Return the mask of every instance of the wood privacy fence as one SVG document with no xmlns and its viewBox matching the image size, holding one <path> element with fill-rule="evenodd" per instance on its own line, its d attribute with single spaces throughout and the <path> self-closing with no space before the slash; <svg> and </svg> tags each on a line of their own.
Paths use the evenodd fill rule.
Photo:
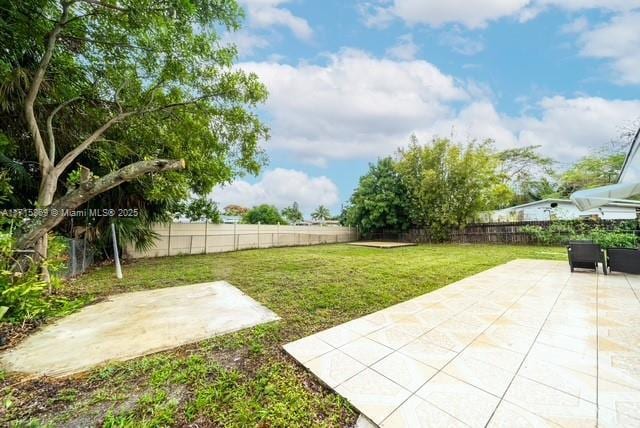
<svg viewBox="0 0 640 428">
<path fill-rule="evenodd" d="M 527 226 L 536 226 L 547 228 L 560 221 L 527 221 L 519 222 L 482 223 L 471 224 L 460 230 L 453 230 L 445 242 L 469 244 L 536 244 L 536 239 L 522 230 Z M 430 243 L 435 242 L 428 229 L 412 229 L 405 232 L 391 231 L 385 230 L 365 235 L 365 239 L 394 240 L 416 243 Z M 615 229 L 622 226 L 631 233 L 640 234 L 640 221 L 626 220 L 601 220 L 592 222 L 586 221 L 573 222 L 569 221 L 565 222 L 576 224 L 583 230 L 596 227 L 596 226 L 607 229 Z"/>
<path fill-rule="evenodd" d="M 131 258 L 158 257 L 183 254 L 198 254 L 236 251 L 245 249 L 313 245 L 356 241 L 359 237 L 355 228 L 331 226 L 303 226 L 238 224 L 174 223 L 165 225 L 158 224 L 153 228 L 159 237 L 152 248 L 145 251 L 138 251 L 132 245 L 126 248 L 126 255 Z"/>
</svg>

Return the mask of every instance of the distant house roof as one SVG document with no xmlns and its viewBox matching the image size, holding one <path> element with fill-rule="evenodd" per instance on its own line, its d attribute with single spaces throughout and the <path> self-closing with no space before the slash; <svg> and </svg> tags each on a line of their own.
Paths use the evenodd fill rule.
<svg viewBox="0 0 640 428">
<path fill-rule="evenodd" d="M 545 204 L 549 205 L 552 203 L 566 203 L 573 204 L 572 200 L 566 199 L 559 199 L 549 198 L 545 199 L 515 206 L 505 208 L 500 210 L 513 210 L 538 205 Z M 640 208 L 640 201 L 636 202 L 630 201 L 625 201 L 623 202 L 607 202 L 604 206 L 626 207 L 635 208 Z"/>
</svg>

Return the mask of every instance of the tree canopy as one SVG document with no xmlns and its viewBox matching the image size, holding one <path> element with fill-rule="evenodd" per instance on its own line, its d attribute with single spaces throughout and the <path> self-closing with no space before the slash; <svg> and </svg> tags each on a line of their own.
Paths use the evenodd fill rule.
<svg viewBox="0 0 640 428">
<path fill-rule="evenodd" d="M 509 187 L 513 194 L 511 198 L 506 198 L 498 202 L 497 208 L 501 208 L 526 203 L 545 198 L 555 193 L 553 185 L 549 179 L 554 173 L 554 162 L 551 158 L 543 156 L 538 153 L 539 146 L 526 146 L 500 151 L 496 153 L 499 163 L 499 171 L 505 182 Z"/>
<path fill-rule="evenodd" d="M 351 197 L 344 222 L 349 225 L 356 226 L 364 232 L 382 229 L 405 230 L 409 227 L 407 190 L 392 158 L 388 157 L 378 160 L 377 164 L 370 164 L 367 174 L 360 178 L 358 186 Z"/>
<path fill-rule="evenodd" d="M 175 214 L 178 215 L 183 215 L 191 221 L 207 221 L 213 223 L 220 223 L 221 219 L 217 204 L 205 197 L 201 197 L 185 202 L 179 204 L 178 209 Z"/>
<path fill-rule="evenodd" d="M 250 209 L 239 205 L 232 204 L 224 207 L 224 213 L 225 215 L 234 216 L 242 216 L 246 214 L 249 210 Z"/>
<path fill-rule="evenodd" d="M 217 184 L 224 183 L 245 172 L 257 173 L 264 162 L 260 144 L 269 134 L 253 109 L 267 98 L 267 91 L 254 75 L 233 67 L 238 52 L 221 41 L 223 31 L 238 30 L 243 14 L 235 0 L 122 0 L 117 2 L 82 0 L 23 0 L 5 2 L 0 13 L 0 45 L 11 48 L 0 50 L 0 138 L 4 161 L 8 160 L 37 178 L 29 182 L 10 177 L 8 185 L 29 191 L 20 193 L 19 207 L 85 204 L 89 199 L 68 197 L 69 192 L 91 189 L 93 196 L 109 191 L 108 200 L 124 204 L 135 203 L 143 207 L 155 204 L 166 207 L 193 194 L 206 195 Z M 62 189 L 69 175 L 80 168 L 82 164 L 88 171 L 76 189 Z M 42 237 L 60 222 L 47 220 L 32 238 Z M 114 187 L 130 181 L 128 192 L 133 198 L 118 194 Z M 23 246 L 33 245 L 33 241 L 21 240 Z"/>
<path fill-rule="evenodd" d="M 283 209 L 281 212 L 282 216 L 291 224 L 295 224 L 304 220 L 302 211 L 301 213 L 298 203 L 294 201 L 292 205 Z"/>
<path fill-rule="evenodd" d="M 470 221 L 480 212 L 495 207 L 498 201 L 511 194 L 498 171 L 498 161 L 489 143 L 469 143 L 465 145 L 456 144 L 446 139 L 437 139 L 426 145 L 420 145 L 415 137 L 408 148 L 399 150 L 397 168 L 407 189 L 409 204 L 409 216 L 415 226 L 429 228 L 435 239 L 444 239 L 451 229 L 460 228 Z"/>
<path fill-rule="evenodd" d="M 579 190 L 597 187 L 615 183 L 617 180 L 625 160 L 626 156 L 625 152 L 607 147 L 599 150 L 593 154 L 585 156 L 560 175 L 558 190 L 561 195 L 566 197 Z"/>
<path fill-rule="evenodd" d="M 262 204 L 251 209 L 244 215 L 243 220 L 244 223 L 255 224 L 270 224 L 268 225 L 282 224 L 286 223 L 281 216 L 278 210 L 275 206 L 266 204 Z"/>
<path fill-rule="evenodd" d="M 326 221 L 326 220 L 331 218 L 331 213 L 329 209 L 323 205 L 319 205 L 311 214 L 312 219 L 320 221 Z"/>
</svg>

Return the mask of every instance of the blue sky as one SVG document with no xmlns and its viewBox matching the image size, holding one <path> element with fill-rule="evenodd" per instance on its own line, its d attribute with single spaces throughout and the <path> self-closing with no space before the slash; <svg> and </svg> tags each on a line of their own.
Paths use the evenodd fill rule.
<svg viewBox="0 0 640 428">
<path fill-rule="evenodd" d="M 246 11 L 245 25 L 239 32 L 226 35 L 225 41 L 236 44 L 241 54 L 239 67 L 256 73 L 271 91 L 269 100 L 259 112 L 271 129 L 272 138 L 264 145 L 270 160 L 260 177 L 243 177 L 229 185 L 215 190 L 211 197 L 223 206 L 232 202 L 248 206 L 270 202 L 282 208 L 296 199 L 306 213 L 322 203 L 337 213 L 371 163 L 405 145 L 413 132 L 425 143 L 435 136 L 451 136 L 457 141 L 492 138 L 499 149 L 537 144 L 543 153 L 565 165 L 618 137 L 626 129 L 638 124 L 640 109 L 640 0 L 357 0 L 239 0 Z"/>
</svg>

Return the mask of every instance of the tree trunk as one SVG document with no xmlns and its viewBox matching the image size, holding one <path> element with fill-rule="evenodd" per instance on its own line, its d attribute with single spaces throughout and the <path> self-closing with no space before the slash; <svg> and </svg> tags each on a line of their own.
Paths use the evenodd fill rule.
<svg viewBox="0 0 640 428">
<path fill-rule="evenodd" d="M 46 257 L 47 241 L 47 233 L 63 221 L 68 212 L 77 208 L 96 196 L 125 182 L 131 181 L 147 173 L 160 172 L 184 169 L 185 165 L 184 160 L 160 160 L 142 161 L 131 164 L 98 179 L 92 179 L 87 182 L 81 183 L 79 187 L 54 201 L 51 201 L 57 182 L 57 176 L 54 184 L 44 178 L 40 191 L 39 204 L 49 202 L 45 207 L 48 211 L 47 215 L 34 221 L 30 226 L 28 231 L 18 241 L 16 247 L 21 253 L 27 250 L 34 250 L 40 252 L 37 257 Z M 25 257 L 21 257 L 18 262 L 14 265 L 14 269 L 24 270 L 32 261 Z"/>
<path fill-rule="evenodd" d="M 46 208 L 51 205 L 57 188 L 58 176 L 54 169 L 50 169 L 47 171 L 43 171 L 43 173 L 37 203 L 37 208 Z M 48 251 L 48 236 L 46 233 L 34 244 L 33 262 L 40 262 L 46 259 Z M 46 265 L 47 264 L 43 264 L 40 271 L 42 280 L 50 284 L 50 274 Z"/>
</svg>

